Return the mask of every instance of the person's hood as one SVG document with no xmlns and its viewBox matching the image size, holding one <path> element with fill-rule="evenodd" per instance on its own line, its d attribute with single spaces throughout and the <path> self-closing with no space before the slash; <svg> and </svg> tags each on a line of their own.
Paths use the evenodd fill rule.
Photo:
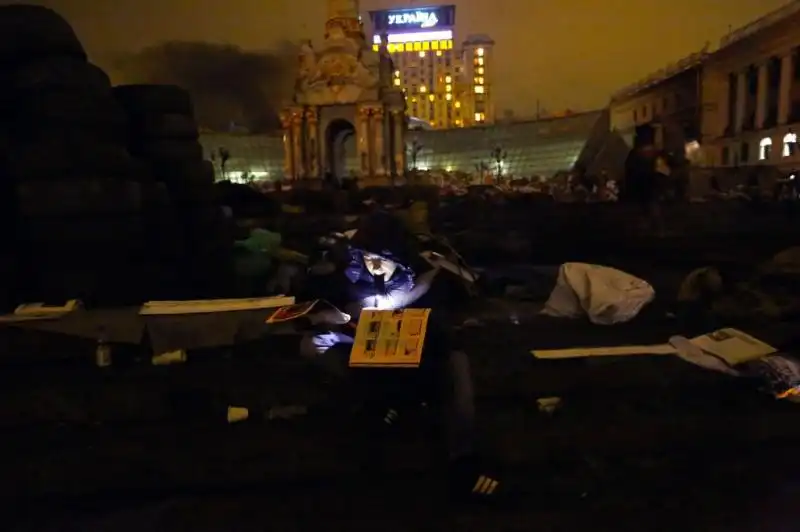
<svg viewBox="0 0 800 532">
<path fill-rule="evenodd" d="M 353 283 L 363 282 L 374 283 L 376 278 L 368 271 L 364 259 L 365 251 L 360 249 L 352 248 L 350 251 L 350 261 L 344 272 L 345 276 Z M 414 274 L 413 270 L 399 262 L 388 250 L 385 254 L 381 254 L 381 256 L 396 263 L 397 267 L 391 278 L 386 283 L 387 289 L 397 285 L 413 284 Z"/>
</svg>

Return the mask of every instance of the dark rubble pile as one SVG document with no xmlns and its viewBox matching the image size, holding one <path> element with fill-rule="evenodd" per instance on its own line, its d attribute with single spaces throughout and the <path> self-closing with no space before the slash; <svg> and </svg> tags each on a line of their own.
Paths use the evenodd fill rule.
<svg viewBox="0 0 800 532">
<path fill-rule="evenodd" d="M 146 163 L 150 175 L 154 176 L 162 199 L 152 216 L 153 225 L 152 240 L 156 246 L 156 254 L 163 259 L 162 263 L 176 266 L 161 271 L 176 273 L 180 295 L 188 298 L 223 294 L 231 268 L 230 261 L 231 236 L 225 231 L 221 209 L 217 206 L 213 163 L 204 159 L 192 103 L 188 92 L 178 87 L 163 85 L 126 85 L 113 88 L 114 95 L 128 114 L 128 146 L 131 153 Z M 216 281 L 209 286 L 206 280 Z"/>
<path fill-rule="evenodd" d="M 110 305 L 142 302 L 162 292 L 171 285 L 159 271 L 186 268 L 191 251 L 165 261 L 164 255 L 175 254 L 176 242 L 191 240 L 179 226 L 197 222 L 197 230 L 219 235 L 219 222 L 213 220 L 213 172 L 203 163 L 188 95 L 175 88 L 124 87 L 113 90 L 108 75 L 91 63 L 70 25 L 57 13 L 39 6 L 16 5 L 0 7 L 0 59 L 4 66 L 0 74 L 0 173 L 1 229 L 7 250 L 0 259 L 0 273 L 15 282 L 5 282 L 0 302 L 7 307 L 22 301 L 61 301 L 76 297 L 90 304 Z M 171 204 L 184 206 L 172 235 L 164 218 Z M 170 144 L 162 138 L 183 138 Z M 158 243 L 152 235 L 165 233 Z"/>
</svg>

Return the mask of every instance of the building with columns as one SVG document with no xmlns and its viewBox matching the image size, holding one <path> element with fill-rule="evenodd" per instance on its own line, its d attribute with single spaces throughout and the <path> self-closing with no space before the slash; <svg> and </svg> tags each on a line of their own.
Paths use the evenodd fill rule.
<svg viewBox="0 0 800 532">
<path fill-rule="evenodd" d="M 716 167 L 771 166 L 790 171 L 800 165 L 800 155 L 797 148 L 797 132 L 800 127 L 800 20 L 800 1 L 793 2 L 731 33 L 723 38 L 718 49 L 707 58 L 703 67 L 702 84 L 702 143 L 706 165 Z"/>
<path fill-rule="evenodd" d="M 323 44 L 315 50 L 309 41 L 301 46 L 296 84 L 292 100 L 281 113 L 284 158 L 283 173 L 285 178 L 319 184 L 326 180 L 335 183 L 347 178 L 356 178 L 363 186 L 378 185 L 393 182 L 405 174 L 407 119 L 402 91 L 393 85 L 394 66 L 385 45 L 375 51 L 366 39 L 360 17 L 358 0 L 327 0 L 328 13 Z M 352 137 L 355 141 L 355 153 L 348 153 L 346 141 Z"/>
<path fill-rule="evenodd" d="M 699 139 L 702 117 L 702 109 L 700 105 L 702 73 L 703 65 L 709 54 L 706 48 L 664 68 L 629 86 L 622 88 L 613 95 L 609 104 L 611 130 L 616 132 L 631 146 L 638 142 L 645 142 L 675 155 L 687 154 L 687 146 L 693 147 Z"/>
</svg>

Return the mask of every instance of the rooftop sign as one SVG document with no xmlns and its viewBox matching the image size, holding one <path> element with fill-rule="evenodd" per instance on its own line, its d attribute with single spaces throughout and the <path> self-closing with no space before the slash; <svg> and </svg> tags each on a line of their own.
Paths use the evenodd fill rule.
<svg viewBox="0 0 800 532">
<path fill-rule="evenodd" d="M 423 7 L 411 9 L 380 11 L 371 12 L 372 22 L 375 33 L 390 32 L 405 32 L 421 30 L 446 29 L 454 27 L 455 18 L 455 6 L 450 5 L 446 6 Z"/>
</svg>

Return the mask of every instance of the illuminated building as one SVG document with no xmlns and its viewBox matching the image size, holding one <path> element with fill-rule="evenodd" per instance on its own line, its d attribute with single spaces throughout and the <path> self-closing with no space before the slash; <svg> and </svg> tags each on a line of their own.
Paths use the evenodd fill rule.
<svg viewBox="0 0 800 532">
<path fill-rule="evenodd" d="M 800 19 L 800 2 L 792 2 L 732 32 L 723 38 L 718 49 L 710 56 L 703 69 L 703 135 L 707 165 L 724 167 L 768 166 L 790 171 L 800 166 L 800 151 L 797 144 L 797 133 L 800 128 L 800 34 L 797 30 Z"/>
<path fill-rule="evenodd" d="M 606 171 L 610 177 L 618 178 L 627 152 L 624 142 L 609 130 L 609 114 L 605 109 L 539 120 L 522 120 L 468 128 L 430 130 L 423 127 L 407 133 L 407 139 L 420 147 L 416 160 L 416 169 L 422 170 L 463 172 L 478 177 L 480 167 L 485 167 L 487 174 L 495 176 L 497 163 L 491 153 L 496 148 L 501 148 L 506 155 L 500 167 L 503 176 L 529 177 L 534 176 L 550 177 L 561 171 L 570 171 L 579 166 L 594 175 Z M 232 154 L 226 166 L 225 178 L 236 180 L 245 172 L 258 178 L 266 175 L 269 180 L 282 175 L 283 145 L 280 134 L 254 135 L 205 132 L 200 139 L 207 159 L 222 146 Z M 223 178 L 217 163 L 217 179 Z"/>
<path fill-rule="evenodd" d="M 686 152 L 687 145 L 693 145 L 700 140 L 700 130 L 701 112 L 698 98 L 700 94 L 703 65 L 709 53 L 704 49 L 667 66 L 638 82 L 623 88 L 612 96 L 609 106 L 611 121 L 611 128 L 622 136 L 630 146 L 638 143 L 651 144 L 657 148 L 675 154 Z"/>
<path fill-rule="evenodd" d="M 490 124 L 494 122 L 493 89 L 492 79 L 494 70 L 493 55 L 494 41 L 484 35 L 467 37 L 460 46 L 455 46 L 455 5 L 438 6 L 370 12 L 373 33 L 372 42 L 376 51 L 385 43 L 394 63 L 394 85 L 404 90 L 408 114 L 426 122 L 438 129 Z"/>
<path fill-rule="evenodd" d="M 797 132 L 800 128 L 800 34 L 796 31 L 800 20 L 800 2 L 792 2 L 726 35 L 715 50 L 695 54 L 614 95 L 610 105 L 612 128 L 632 143 L 635 132 L 651 131 L 653 143 L 659 148 L 676 153 L 685 141 L 685 154 L 696 166 L 737 168 L 750 166 L 769 167 L 792 170 L 800 166 L 800 150 L 797 143 Z"/>
</svg>

